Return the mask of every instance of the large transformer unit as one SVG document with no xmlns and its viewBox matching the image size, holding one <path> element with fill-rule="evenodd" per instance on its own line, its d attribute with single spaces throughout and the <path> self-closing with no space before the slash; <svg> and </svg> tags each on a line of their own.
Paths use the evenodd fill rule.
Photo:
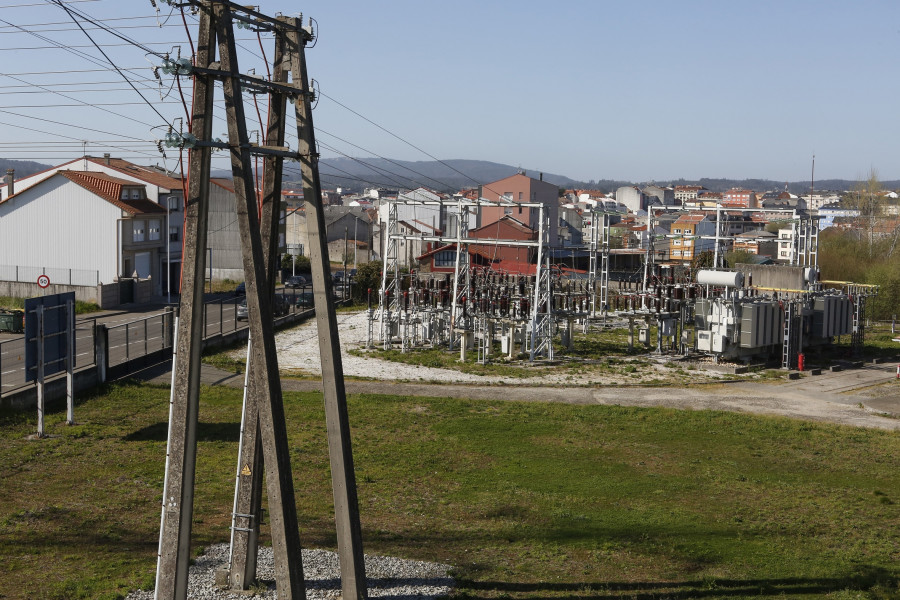
<svg viewBox="0 0 900 600">
<path fill-rule="evenodd" d="M 831 343 L 835 337 L 852 334 L 854 304 L 847 294 L 833 290 L 793 291 L 778 298 L 776 294 L 760 296 L 750 295 L 742 289 L 743 281 L 740 273 L 721 271 L 699 271 L 697 278 L 698 283 L 723 289 L 721 296 L 700 298 L 694 304 L 694 321 L 696 332 L 696 350 L 719 358 L 744 360 L 754 357 L 767 357 L 780 354 L 788 366 L 796 361 L 796 356 L 807 347 Z"/>
</svg>

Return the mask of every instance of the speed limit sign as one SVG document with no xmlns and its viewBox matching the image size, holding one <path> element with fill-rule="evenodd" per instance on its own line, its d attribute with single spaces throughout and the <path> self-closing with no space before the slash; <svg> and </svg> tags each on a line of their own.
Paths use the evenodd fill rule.
<svg viewBox="0 0 900 600">
<path fill-rule="evenodd" d="M 50 284 L 50 280 L 48 276 L 43 274 L 39 276 L 37 280 L 37 284 L 42 288 L 47 288 Z"/>
</svg>

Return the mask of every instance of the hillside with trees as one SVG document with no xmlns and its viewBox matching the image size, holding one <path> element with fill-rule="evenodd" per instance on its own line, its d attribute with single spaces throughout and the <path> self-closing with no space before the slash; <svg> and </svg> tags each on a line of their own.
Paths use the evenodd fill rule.
<svg viewBox="0 0 900 600">
<path fill-rule="evenodd" d="M 51 165 L 47 165 L 36 162 L 15 160 L 0 158 L 0 178 L 5 177 L 8 169 L 14 169 L 16 178 L 20 178 L 49 169 Z"/>
</svg>

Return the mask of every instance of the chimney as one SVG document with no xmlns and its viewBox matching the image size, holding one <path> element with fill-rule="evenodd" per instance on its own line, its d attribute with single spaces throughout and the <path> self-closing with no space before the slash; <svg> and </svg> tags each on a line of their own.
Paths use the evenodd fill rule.
<svg viewBox="0 0 900 600">
<path fill-rule="evenodd" d="M 7 197 L 13 196 L 15 192 L 14 185 L 14 177 L 15 169 L 7 169 L 6 179 L 7 187 Z"/>
<path fill-rule="evenodd" d="M 104 153 L 103 158 L 104 158 L 104 162 L 108 167 L 110 164 L 110 153 Z"/>
</svg>

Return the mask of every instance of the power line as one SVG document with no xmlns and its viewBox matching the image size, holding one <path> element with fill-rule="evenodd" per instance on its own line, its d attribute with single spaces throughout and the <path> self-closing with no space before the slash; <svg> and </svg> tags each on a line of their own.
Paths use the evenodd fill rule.
<svg viewBox="0 0 900 600">
<path fill-rule="evenodd" d="M 53 0 L 53 2 L 65 10 L 70 17 L 79 27 L 97 49 L 125 80 L 151 109 L 157 114 L 164 123 L 169 124 L 169 122 L 141 93 L 138 89 L 98 45 L 90 35 L 82 27 L 73 14 L 73 10 L 68 7 L 60 0 Z"/>
<path fill-rule="evenodd" d="M 127 106 L 142 105 L 146 103 L 146 99 L 144 102 L 121 102 L 99 103 L 89 103 L 85 102 L 48 104 L 0 105 L 0 108 L 11 109 L 34 108 L 32 109 L 49 108 L 75 108 L 80 107 L 93 108 L 109 106 Z M 131 120 L 149 127 L 154 127 L 149 123 L 139 121 L 131 117 L 105 109 L 100 109 L 117 116 Z M 170 100 L 156 102 L 156 104 L 180 104 L 180 101 Z M 157 112 L 160 117 L 163 118 L 161 114 Z M 167 120 L 165 124 L 169 124 Z"/>
<path fill-rule="evenodd" d="M 42 6 L 47 6 L 46 2 L 41 2 L 39 3 L 20 4 L 14 5 L 4 5 L 0 6 L 0 9 L 13 8 L 25 7 Z M 100 0 L 63 0 L 63 3 L 68 4 L 80 3 L 85 2 L 96 2 Z"/>
<path fill-rule="evenodd" d="M 78 32 L 79 30 L 73 27 L 61 28 L 43 28 L 42 24 L 33 25 L 24 25 L 23 27 L 35 27 L 35 30 L 41 33 Z M 131 29 L 146 29 L 150 28 L 154 29 L 177 27 L 177 25 L 154 25 L 149 25 L 116 26 L 118 30 Z M 0 27 L 0 35 L 9 34 L 20 34 L 20 31 L 4 31 L 1 29 L 9 29 L 9 27 Z M 88 30 L 105 30 L 103 27 L 89 27 Z"/>
<path fill-rule="evenodd" d="M 95 108 L 122 118 L 129 118 L 129 117 L 108 109 L 98 107 L 105 106 L 116 105 L 121 103 L 105 104 L 88 103 L 63 93 L 34 84 L 37 87 L 48 92 L 77 102 L 77 104 L 73 105 L 58 104 L 56 105 L 46 105 L 46 107 L 63 107 L 80 106 L 82 105 Z M 7 76 L 12 79 L 21 83 L 30 83 L 15 76 Z M 24 106 L 4 106 L 0 108 L 29 108 L 29 104 Z M 137 122 L 152 128 L 151 124 L 133 119 Z M 31 106 L 31 108 L 40 108 L 43 106 Z"/>
<path fill-rule="evenodd" d="M 447 189 L 453 189 L 454 186 L 450 186 L 445 183 L 417 171 L 390 159 L 384 157 L 364 148 L 321 129 L 317 128 L 319 132 L 339 140 L 367 153 L 373 154 L 377 157 L 403 169 L 405 169 L 409 171 L 436 183 Z"/>
<path fill-rule="evenodd" d="M 319 95 L 328 99 L 362 119 L 381 130 L 414 149 L 422 153 L 457 173 L 479 185 L 483 185 L 479 181 L 457 169 L 451 165 L 427 152 L 398 135 L 394 133 L 344 104 L 334 98 L 329 96 L 323 92 L 319 91 Z"/>
<path fill-rule="evenodd" d="M 149 15 L 145 16 L 116 17 L 103 19 L 98 18 L 97 21 L 104 22 L 109 22 L 126 20 L 130 21 L 144 19 L 156 19 L 158 15 Z M 67 25 L 71 23 L 71 21 L 58 21 L 54 22 L 39 23 L 21 24 L 20 27 L 35 27 L 59 25 Z M 4 29 L 1 26 L 0 29 Z"/>
<path fill-rule="evenodd" d="M 83 126 L 75 125 L 71 123 L 67 123 L 33 116 L 25 115 L 8 110 L 0 109 L 0 113 L 4 113 L 19 117 L 26 119 L 32 119 L 66 127 L 70 127 L 107 135 L 117 136 L 126 139 L 144 141 L 139 138 Z"/>
<path fill-rule="evenodd" d="M 409 187 L 390 176 L 399 177 L 415 184 L 417 183 L 415 180 L 379 167 L 377 167 L 360 159 L 352 157 L 329 145 L 318 140 L 319 145 L 340 155 L 353 161 L 363 165 L 377 174 L 382 175 L 401 188 Z"/>
<path fill-rule="evenodd" d="M 105 72 L 114 71 L 114 68 L 109 67 L 98 69 L 65 70 L 59 71 L 36 71 L 28 72 L 6 73 L 6 75 L 14 75 L 18 76 L 33 75 L 44 75 L 63 74 L 82 73 Z M 122 69 L 131 72 L 146 68 L 146 66 L 124 68 Z M 66 48 L 62 46 L 59 46 L 62 50 Z M 7 22 L 1 20 L 0 22 Z"/>
</svg>

